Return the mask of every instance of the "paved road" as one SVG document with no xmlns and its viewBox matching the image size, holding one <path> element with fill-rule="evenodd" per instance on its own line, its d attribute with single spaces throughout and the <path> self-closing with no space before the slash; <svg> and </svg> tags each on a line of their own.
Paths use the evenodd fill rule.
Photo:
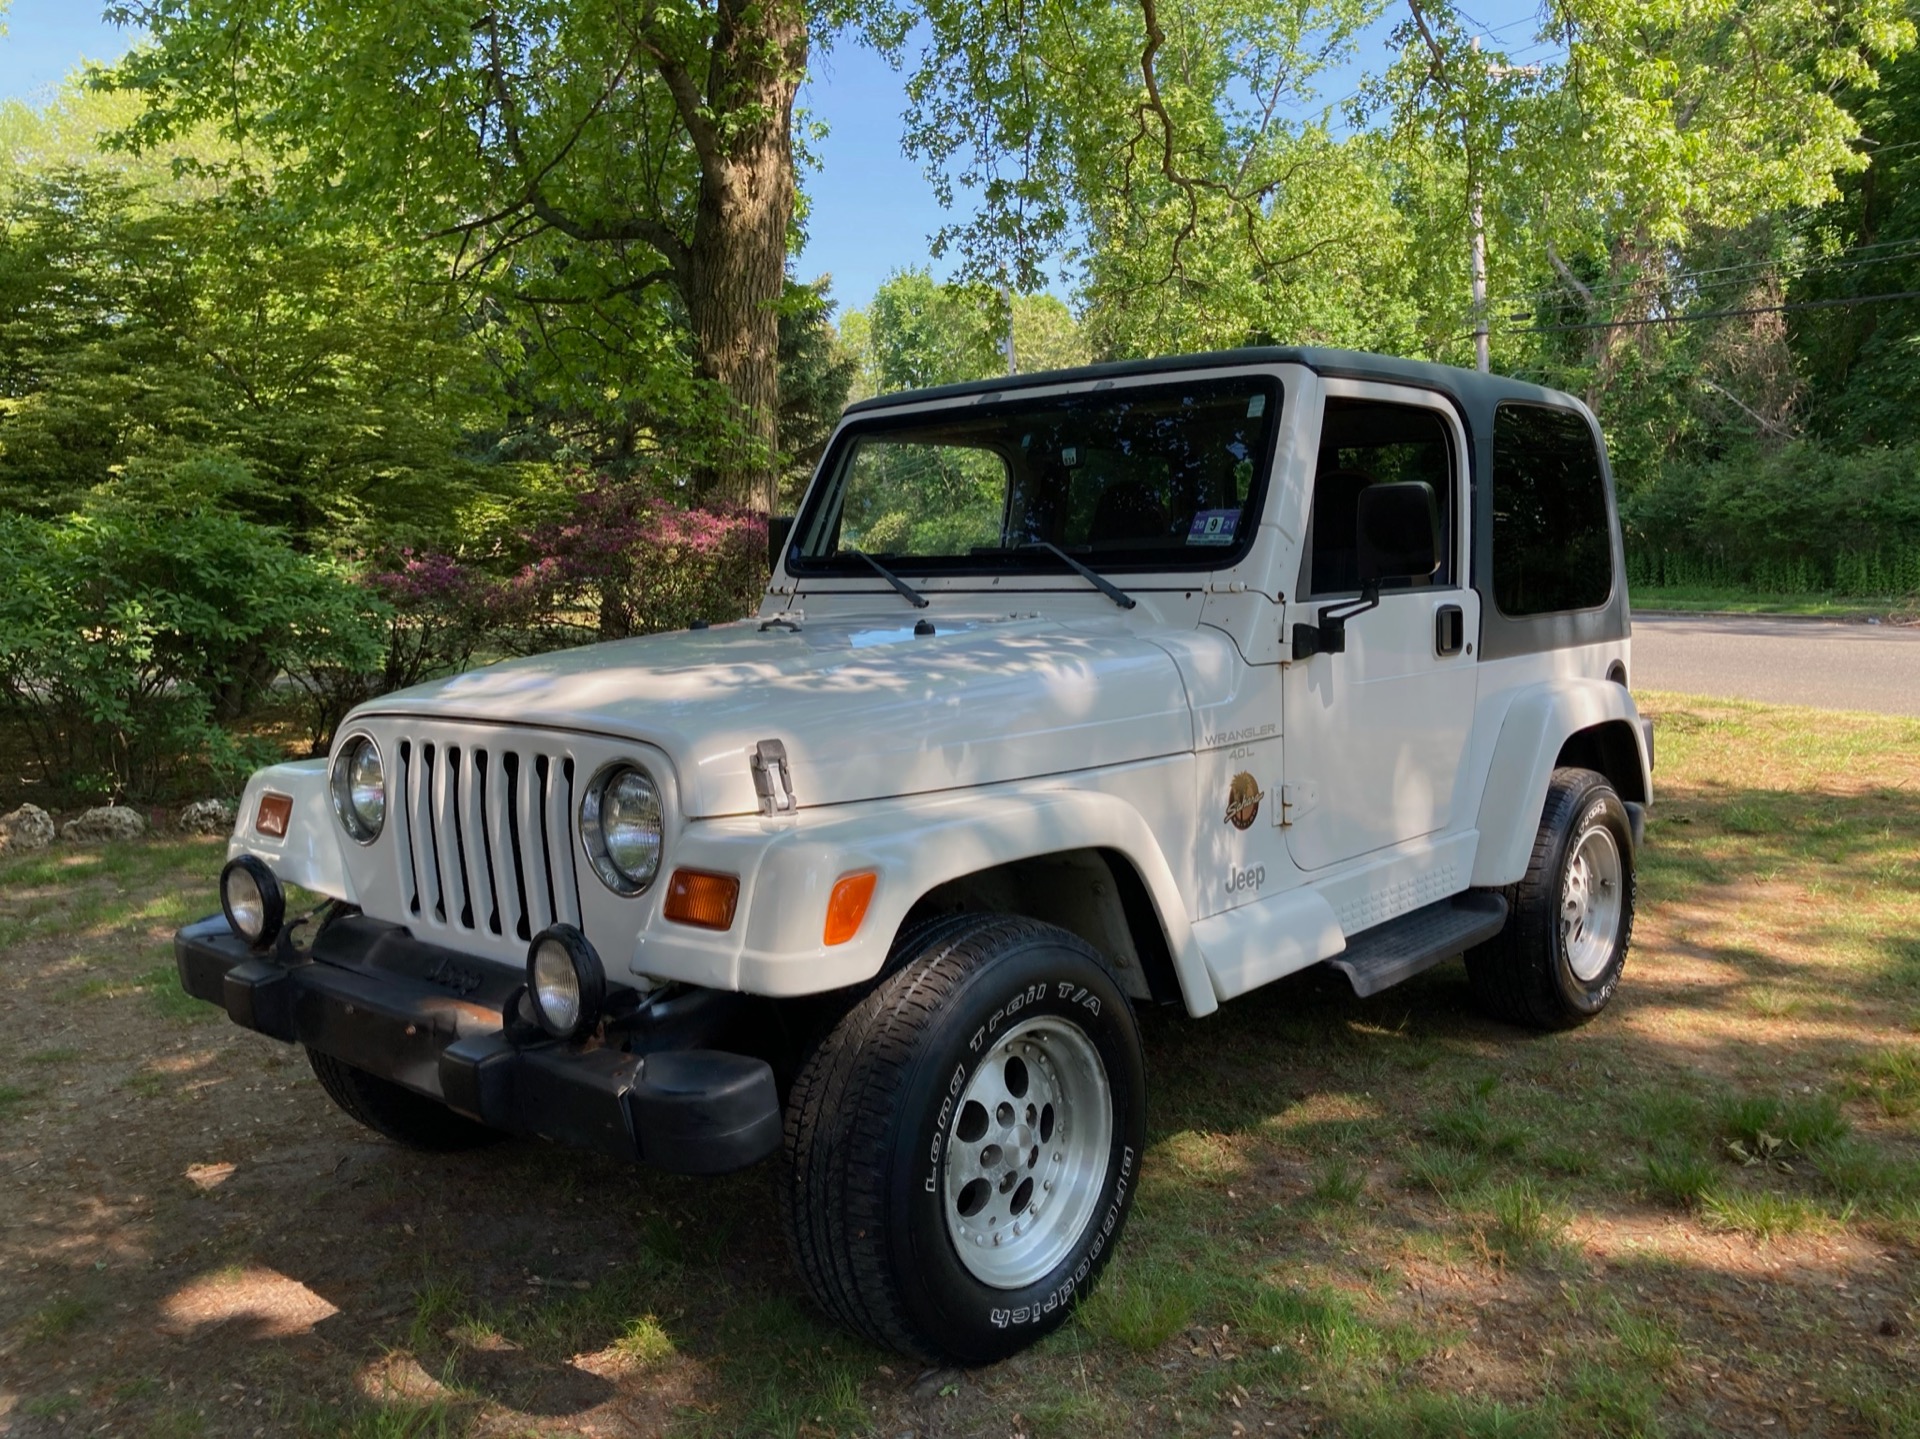
<svg viewBox="0 0 1920 1439">
<path fill-rule="evenodd" d="M 1667 690 L 1786 704 L 1920 716 L 1920 628 L 1754 617 L 1635 615 L 1633 622 L 1632 688 Z"/>
</svg>

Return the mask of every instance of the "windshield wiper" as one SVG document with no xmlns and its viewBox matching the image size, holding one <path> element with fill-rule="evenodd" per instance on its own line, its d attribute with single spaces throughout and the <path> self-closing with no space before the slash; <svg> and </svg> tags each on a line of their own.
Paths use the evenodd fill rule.
<svg viewBox="0 0 1920 1439">
<path fill-rule="evenodd" d="M 862 560 L 884 579 L 916 608 L 925 608 L 930 603 L 921 593 L 901 579 L 872 556 L 858 549 L 842 546 L 837 553 L 854 556 Z"/>
<path fill-rule="evenodd" d="M 1137 601 L 1109 580 L 1056 545 L 1045 541 L 1034 541 L 1019 547 L 1023 549 L 1038 549 L 1047 551 L 1071 568 L 1124 609 L 1136 608 Z"/>
</svg>

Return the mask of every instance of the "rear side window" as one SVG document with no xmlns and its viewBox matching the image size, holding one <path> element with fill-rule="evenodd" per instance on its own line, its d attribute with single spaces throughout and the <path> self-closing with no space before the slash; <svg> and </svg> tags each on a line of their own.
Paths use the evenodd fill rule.
<svg viewBox="0 0 1920 1439">
<path fill-rule="evenodd" d="M 1513 616 L 1588 609 L 1603 605 L 1611 594 L 1613 573 L 1603 475 L 1594 432 L 1586 419 L 1577 412 L 1537 405 L 1503 404 L 1497 408 L 1493 440 L 1493 519 L 1492 544 L 1494 600 L 1502 613 Z"/>
</svg>

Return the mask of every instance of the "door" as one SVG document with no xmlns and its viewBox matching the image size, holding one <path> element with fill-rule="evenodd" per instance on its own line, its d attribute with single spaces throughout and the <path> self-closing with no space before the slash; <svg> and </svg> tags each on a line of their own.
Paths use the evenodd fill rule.
<svg viewBox="0 0 1920 1439">
<path fill-rule="evenodd" d="M 1431 579 L 1383 583 L 1379 605 L 1346 621 L 1345 653 L 1321 653 L 1287 665 L 1283 683 L 1285 815 L 1289 855 L 1302 870 L 1313 871 L 1459 826 L 1460 784 L 1475 706 L 1478 597 L 1467 585 L 1467 440 L 1455 410 L 1440 396 L 1394 386 L 1330 380 L 1327 384 L 1301 570 L 1288 620 L 1314 623 L 1321 607 L 1359 599 L 1356 516 L 1359 494 L 1372 484 L 1415 481 L 1431 487 L 1440 521 L 1440 564 Z"/>
</svg>

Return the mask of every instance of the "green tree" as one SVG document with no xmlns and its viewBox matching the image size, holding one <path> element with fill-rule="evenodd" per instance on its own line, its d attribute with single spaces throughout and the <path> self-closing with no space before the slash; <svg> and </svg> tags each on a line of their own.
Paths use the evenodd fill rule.
<svg viewBox="0 0 1920 1439">
<path fill-rule="evenodd" d="M 418 0 L 368 5 L 355 0 L 128 0 L 108 12 L 153 37 L 120 65 L 113 82 L 140 92 L 149 104 L 129 134 L 144 145 L 205 124 L 269 154 L 289 201 L 384 227 L 397 242 L 446 241 L 456 281 L 484 293 L 563 385 L 571 377 L 651 391 L 684 412 L 705 400 L 685 436 L 716 435 L 700 455 L 705 493 L 770 509 L 777 471 L 779 319 L 795 200 L 792 100 L 807 62 L 812 14 L 797 0 L 691 2 Z M 705 388 L 688 388 L 677 375 L 687 360 Z"/>
<path fill-rule="evenodd" d="M 405 259 L 344 235 L 306 241 L 279 224 L 272 198 L 241 186 L 212 201 L 169 200 L 108 170 L 61 169 L 17 176 L 0 197 L 0 505 L 48 516 L 74 510 L 102 486 L 162 483 L 181 459 L 208 453 L 233 457 L 249 478 L 220 497 L 231 509 L 320 547 L 448 529 L 462 496 L 511 476 L 479 465 L 465 453 L 465 433 L 495 413 L 499 398 L 487 359 Z"/>
<path fill-rule="evenodd" d="M 1840 181 L 1840 197 L 1813 216 L 1808 228 L 1808 257 L 1787 292 L 1794 301 L 1834 302 L 1920 291 L 1920 50 L 1912 50 L 1886 67 L 1879 84 L 1854 99 L 1862 129 L 1861 148 L 1870 163 Z M 1793 315 L 1792 344 L 1801 361 L 1810 399 L 1810 424 L 1817 433 L 1844 444 L 1909 444 L 1920 439 L 1920 414 L 1914 399 L 1920 392 L 1920 301 L 1910 300 L 1839 305 Z"/>
<path fill-rule="evenodd" d="M 781 374 L 780 449 L 787 466 L 782 485 L 782 505 L 795 503 L 819 460 L 847 399 L 859 362 L 839 341 L 831 320 L 835 306 L 827 296 L 828 280 L 824 277 L 809 285 L 791 285 L 781 316 L 780 370 Z"/>
<path fill-rule="evenodd" d="M 988 286 L 977 284 L 951 285 L 934 281 L 928 269 L 896 270 L 877 290 L 871 303 L 842 335 L 857 351 L 863 395 L 934 386 L 1005 373 L 1007 364 L 1002 346 L 1007 314 L 1005 298 Z"/>
<path fill-rule="evenodd" d="M 987 9 L 937 0 L 926 7 L 932 40 L 910 82 L 909 142 L 950 200 L 965 186 L 981 197 L 976 212 L 946 228 L 938 242 L 957 250 L 965 276 L 1034 292 L 1061 259 L 1077 268 L 1092 353 L 1112 356 L 1229 345 L 1270 336 L 1399 347 L 1412 336 L 1394 265 L 1404 239 L 1377 150 L 1335 137 L 1325 116 L 1297 119 L 1294 111 L 1315 105 L 1317 77 L 1350 54 L 1355 33 L 1374 13 L 1367 0 L 1323 0 L 1287 8 L 1239 0 L 1162 6 L 1155 0 L 1062 0 Z"/>
<path fill-rule="evenodd" d="M 1044 294 L 1029 296 L 1016 295 L 1011 298 L 1012 324 L 1016 366 L 1021 373 L 1070 368 L 1090 363 L 1091 354 L 1086 335 L 1067 305 L 1056 296 Z"/>
</svg>

